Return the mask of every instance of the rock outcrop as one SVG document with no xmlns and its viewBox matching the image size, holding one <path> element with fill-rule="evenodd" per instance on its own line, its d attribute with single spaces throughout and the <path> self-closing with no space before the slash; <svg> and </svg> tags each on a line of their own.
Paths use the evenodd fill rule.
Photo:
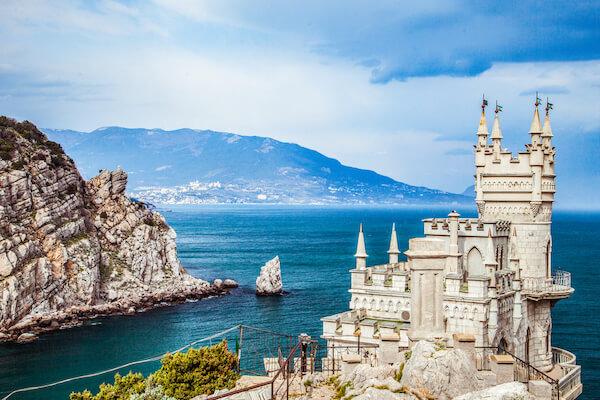
<svg viewBox="0 0 600 400">
<path fill-rule="evenodd" d="M 279 257 L 277 256 L 269 261 L 263 266 L 262 265 L 260 275 L 256 281 L 256 294 L 261 296 L 268 295 L 278 295 L 282 294 L 282 284 L 281 271 Z"/>
<path fill-rule="evenodd" d="M 465 394 L 454 398 L 454 400 L 512 400 L 516 399 L 523 400 L 532 400 L 533 396 L 529 393 L 525 384 L 518 382 L 511 382 L 491 387 L 483 390 L 482 390 Z"/>
<path fill-rule="evenodd" d="M 0 331 L 14 338 L 34 327 L 52 329 L 65 324 L 76 324 L 78 320 L 87 316 L 150 307 L 159 302 L 174 302 L 223 292 L 206 282 L 189 275 L 178 261 L 174 233 L 159 213 L 149 211 L 143 204 L 131 201 L 125 194 L 127 175 L 121 170 L 112 171 L 102 170 L 98 176 L 85 183 L 75 165 L 58 144 L 50 141 L 30 122 L 19 123 L 5 117 L 0 118 Z"/>
<path fill-rule="evenodd" d="M 439 400 L 450 400 L 457 396 L 470 392 L 483 389 L 486 385 L 484 379 L 475 367 L 473 362 L 467 353 L 459 349 L 446 349 L 443 345 L 420 340 L 412 349 L 411 357 L 404 365 L 401 384 L 420 391 L 424 394 L 430 395 Z"/>
</svg>

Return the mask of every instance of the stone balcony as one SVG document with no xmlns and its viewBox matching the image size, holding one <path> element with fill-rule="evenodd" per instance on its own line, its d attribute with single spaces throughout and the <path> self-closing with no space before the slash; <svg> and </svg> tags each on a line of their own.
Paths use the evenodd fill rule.
<svg viewBox="0 0 600 400">
<path fill-rule="evenodd" d="M 558 381 L 558 390 L 561 400 L 571 400 L 577 398 L 582 393 L 581 372 L 581 367 L 576 364 L 576 358 L 574 354 L 559 348 L 553 347 L 552 350 L 553 360 L 553 364 L 560 367 L 563 376 Z"/>
<path fill-rule="evenodd" d="M 571 285 L 571 273 L 566 271 L 555 270 L 550 278 L 542 277 L 526 277 L 522 278 L 522 291 L 525 296 L 534 300 L 549 299 L 561 299 L 568 298 L 574 291 Z"/>
</svg>

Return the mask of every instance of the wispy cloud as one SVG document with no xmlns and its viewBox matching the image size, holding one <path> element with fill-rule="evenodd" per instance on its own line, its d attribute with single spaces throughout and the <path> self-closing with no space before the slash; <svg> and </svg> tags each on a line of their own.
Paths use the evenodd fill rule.
<svg viewBox="0 0 600 400">
<path fill-rule="evenodd" d="M 172 167 L 171 165 L 165 165 L 158 167 L 154 170 L 157 171 L 162 171 L 168 169 Z"/>
</svg>

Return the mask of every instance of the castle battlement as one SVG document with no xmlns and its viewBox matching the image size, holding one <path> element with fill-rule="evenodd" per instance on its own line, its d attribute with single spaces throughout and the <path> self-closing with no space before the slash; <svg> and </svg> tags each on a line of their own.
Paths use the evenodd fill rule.
<svg viewBox="0 0 600 400">
<path fill-rule="evenodd" d="M 553 269 L 551 259 L 552 248 L 551 219 L 555 188 L 554 159 L 555 151 L 551 144 L 552 133 L 547 111 L 543 128 L 540 124 L 537 101 L 530 133 L 531 140 L 517 156 L 501 148 L 502 135 L 497 111 L 489 143 L 484 108 L 482 110 L 475 148 L 475 187 L 478 218 L 463 218 L 454 210 L 445 218 L 423 219 L 424 237 L 411 239 L 405 252 L 406 261 L 401 261 L 395 225 L 392 226 L 387 264 L 368 266 L 362 223 L 359 230 L 355 268 L 351 270 L 350 311 L 323 318 L 323 337 L 330 342 L 346 345 L 358 341 L 379 345 L 380 359 L 393 360 L 394 354 L 420 340 L 444 340 L 450 346 L 459 346 L 454 340 L 458 337 L 473 337 L 476 366 L 480 369 L 487 369 L 490 359 L 484 348 L 499 347 L 508 350 L 538 370 L 547 372 L 553 370 L 564 351 L 551 346 L 552 308 L 557 301 L 568 298 L 573 292 L 569 272 Z M 561 398 L 575 398 L 582 391 L 578 367 L 564 376 L 562 386 L 571 388 L 569 393 L 561 393 Z"/>
</svg>

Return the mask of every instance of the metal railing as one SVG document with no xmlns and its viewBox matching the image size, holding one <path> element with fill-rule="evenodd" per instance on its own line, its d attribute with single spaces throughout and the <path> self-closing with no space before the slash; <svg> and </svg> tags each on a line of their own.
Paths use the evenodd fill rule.
<svg viewBox="0 0 600 400">
<path fill-rule="evenodd" d="M 558 270 L 556 270 L 550 278 L 542 277 L 526 277 L 522 278 L 523 292 L 535 294 L 550 293 L 567 293 L 572 291 L 571 282 L 571 276 L 570 272 Z"/>
</svg>

